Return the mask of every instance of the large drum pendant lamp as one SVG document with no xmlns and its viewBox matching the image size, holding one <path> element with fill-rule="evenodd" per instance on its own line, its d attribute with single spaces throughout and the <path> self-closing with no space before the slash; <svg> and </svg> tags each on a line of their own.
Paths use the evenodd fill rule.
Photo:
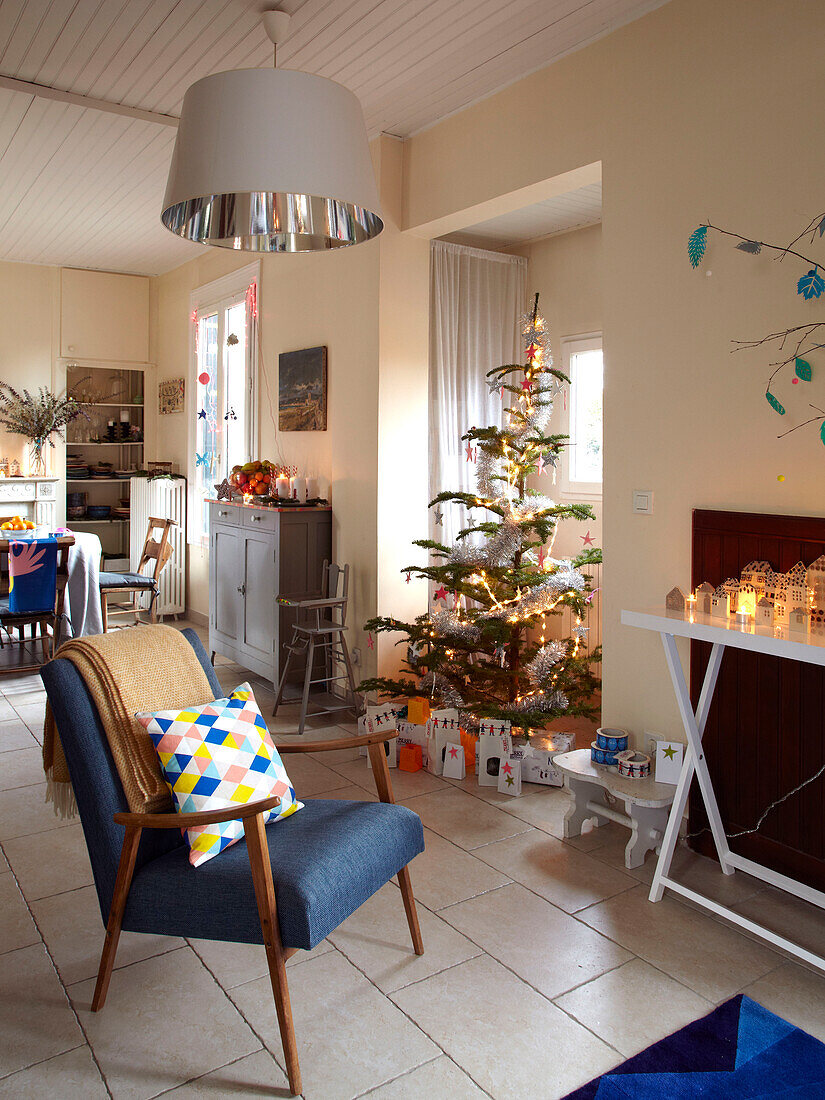
<svg viewBox="0 0 825 1100">
<path fill-rule="evenodd" d="M 181 238 L 203 244 L 255 252 L 297 252 L 325 250 L 365 242 L 384 229 L 361 104 L 353 93 L 331 80 L 300 71 L 272 69 L 230 70 L 203 78 L 191 86 L 185 94 L 161 217 L 164 225 Z M 266 12 L 263 22 L 274 42 L 282 33 L 287 17 L 283 13 Z"/>
</svg>

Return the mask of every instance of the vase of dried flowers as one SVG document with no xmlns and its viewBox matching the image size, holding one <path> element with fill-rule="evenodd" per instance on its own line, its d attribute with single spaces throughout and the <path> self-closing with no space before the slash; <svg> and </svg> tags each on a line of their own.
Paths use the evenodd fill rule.
<svg viewBox="0 0 825 1100">
<path fill-rule="evenodd" d="M 20 392 L 5 382 L 0 382 L 0 426 L 12 433 L 24 435 L 29 440 L 30 473 L 34 476 L 46 476 L 46 446 L 54 447 L 53 435 L 62 438 L 62 432 L 66 425 L 81 415 L 86 415 L 80 403 L 71 396 L 55 394 L 41 386 L 35 396 L 25 389 Z"/>
</svg>

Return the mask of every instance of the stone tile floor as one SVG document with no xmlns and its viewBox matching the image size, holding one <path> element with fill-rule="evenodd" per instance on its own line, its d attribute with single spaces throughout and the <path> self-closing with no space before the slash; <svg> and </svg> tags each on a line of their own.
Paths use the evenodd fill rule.
<svg viewBox="0 0 825 1100">
<path fill-rule="evenodd" d="M 396 797 L 422 815 L 428 848 L 411 866 L 426 951 L 419 959 L 411 951 L 399 890 L 389 883 L 315 951 L 291 959 L 288 969 L 306 1096 L 319 1100 L 508 1097 L 557 1098 L 741 991 L 825 1041 L 825 978 L 670 896 L 654 907 L 646 899 L 653 861 L 630 873 L 622 865 L 626 830 L 611 824 L 567 843 L 562 838 L 564 792 L 535 786 L 517 800 L 466 782 L 393 772 Z M 106 1008 L 95 1016 L 88 1010 L 104 933 L 80 825 L 59 820 L 45 804 L 39 749 L 45 695 L 37 674 L 0 678 L 0 1098 L 5 1097 L 216 1097 L 289 1094 L 262 947 L 124 934 Z M 741 874 L 723 880 L 714 863 L 679 850 L 677 875 L 758 920 L 764 920 L 820 952 L 825 951 L 825 922 L 817 911 Z M 367 762 L 350 750 L 286 758 L 300 797 L 375 798 Z M 250 679 L 264 714 L 272 711 L 272 686 L 236 666 L 219 660 L 217 669 L 224 688 Z M 286 708 L 270 725 L 277 739 L 295 736 L 296 708 Z M 352 723 L 326 727 L 317 719 L 304 737 L 313 740 L 350 735 Z"/>
</svg>

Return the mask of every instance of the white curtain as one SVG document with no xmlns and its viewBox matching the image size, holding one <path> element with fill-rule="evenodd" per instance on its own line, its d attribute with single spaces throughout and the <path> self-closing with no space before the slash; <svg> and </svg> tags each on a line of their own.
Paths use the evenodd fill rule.
<svg viewBox="0 0 825 1100">
<path fill-rule="evenodd" d="M 485 373 L 494 367 L 522 360 L 519 320 L 526 309 L 526 259 L 438 241 L 431 242 L 430 349 L 429 396 L 430 469 L 429 474 L 430 499 L 447 490 L 473 491 L 475 487 L 475 463 L 468 460 L 461 436 L 471 427 L 502 426 L 504 409 L 498 389 L 491 394 Z M 466 520 L 463 507 L 445 503 L 440 527 L 431 508 L 429 515 L 430 538 L 451 545 Z"/>
</svg>

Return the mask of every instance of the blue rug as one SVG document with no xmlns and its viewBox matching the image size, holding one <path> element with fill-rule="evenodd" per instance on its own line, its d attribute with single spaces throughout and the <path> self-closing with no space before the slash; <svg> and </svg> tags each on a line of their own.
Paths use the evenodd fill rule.
<svg viewBox="0 0 825 1100">
<path fill-rule="evenodd" d="M 758 1098 L 805 1100 L 825 1097 L 825 1045 L 805 1032 L 781 1019 L 741 993 L 707 1015 L 639 1053 L 614 1069 L 568 1095 L 564 1100 L 692 1100 L 703 1097 L 709 1100 L 744 1100 Z"/>
</svg>

